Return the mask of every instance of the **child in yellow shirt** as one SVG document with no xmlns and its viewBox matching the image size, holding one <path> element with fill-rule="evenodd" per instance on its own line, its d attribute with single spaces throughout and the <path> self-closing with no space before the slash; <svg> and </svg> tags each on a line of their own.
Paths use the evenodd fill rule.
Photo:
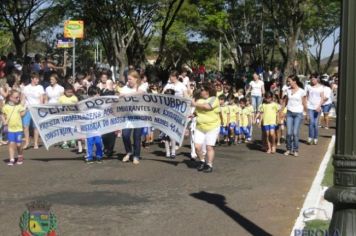
<svg viewBox="0 0 356 236">
<path fill-rule="evenodd" d="M 2 120 L 3 124 L 8 126 L 8 140 L 9 146 L 8 144 L 9 157 L 10 159 L 8 163 L 9 166 L 13 166 L 15 163 L 15 154 L 17 150 L 18 158 L 16 164 L 20 165 L 23 164 L 23 153 L 22 142 L 23 134 L 22 117 L 25 113 L 25 109 L 20 103 L 20 93 L 16 90 L 11 90 L 8 96 L 8 102 L 4 106 L 2 110 Z"/>
<path fill-rule="evenodd" d="M 74 104 L 78 102 L 78 99 L 74 92 L 74 89 L 72 85 L 70 84 L 66 84 L 64 87 L 64 93 L 61 97 L 60 95 L 59 102 L 61 104 Z M 61 146 L 64 150 L 65 149 L 69 148 L 67 140 L 66 142 L 65 140 Z M 70 142 L 70 146 L 73 147 L 75 146 L 75 140 L 73 140 Z M 81 142 L 79 139 L 78 144 L 78 148 L 81 149 Z"/>
<path fill-rule="evenodd" d="M 282 101 L 277 94 L 274 94 L 274 102 L 276 102 L 279 106 L 279 110 L 277 118 L 277 123 L 276 138 L 277 146 L 279 146 L 281 145 L 281 141 L 283 142 L 284 139 L 285 121 L 287 110 L 286 108 L 282 110 L 283 104 L 282 104 L 283 102 Z"/>
<path fill-rule="evenodd" d="M 264 131 L 264 138 L 263 142 L 265 143 L 266 147 L 266 152 L 269 153 L 275 153 L 276 151 L 276 142 L 275 144 L 276 138 L 275 134 L 277 127 L 277 121 L 279 109 L 280 109 L 279 104 L 273 102 L 273 95 L 270 91 L 265 94 L 265 98 L 263 104 L 262 104 L 257 118 L 261 117 L 262 131 L 263 133 Z"/>
<path fill-rule="evenodd" d="M 230 122 L 230 113 L 229 108 L 226 104 L 225 106 L 226 98 L 226 96 L 225 95 L 221 95 L 217 98 L 219 99 L 220 109 L 220 119 L 221 121 L 220 134 L 223 138 L 224 141 L 227 142 L 228 134 L 228 125 Z M 220 145 L 220 138 L 218 135 L 218 142 Z"/>
<path fill-rule="evenodd" d="M 240 108 L 239 109 L 238 103 L 239 99 L 238 98 L 230 97 L 229 100 L 229 105 L 228 105 L 230 112 L 229 134 L 229 145 L 234 144 L 232 143 L 236 144 L 238 140 L 237 139 L 239 133 L 238 131 L 236 135 L 236 127 L 238 127 Z"/>
<path fill-rule="evenodd" d="M 246 143 L 251 141 L 251 133 L 249 127 L 251 127 L 252 123 L 252 118 L 253 114 L 250 109 L 246 106 L 247 102 L 246 98 L 243 98 L 239 100 L 240 110 L 240 118 L 239 122 L 240 128 L 240 140 L 244 139 Z"/>
</svg>

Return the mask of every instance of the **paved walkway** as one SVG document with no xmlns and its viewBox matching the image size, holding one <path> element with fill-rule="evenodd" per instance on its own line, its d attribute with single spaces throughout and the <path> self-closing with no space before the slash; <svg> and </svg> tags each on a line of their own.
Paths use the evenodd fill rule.
<svg viewBox="0 0 356 236">
<path fill-rule="evenodd" d="M 25 204 L 35 199 L 45 199 L 53 204 L 52 208 L 57 216 L 60 234 L 73 236 L 80 235 L 90 236 L 95 235 L 231 235 L 289 235 L 300 208 L 317 170 L 334 130 L 321 130 L 320 143 L 316 146 L 307 146 L 303 140 L 298 158 L 286 157 L 281 154 L 269 155 L 259 151 L 256 144 L 217 147 L 214 173 L 208 174 L 200 173 L 195 170 L 195 163 L 188 160 L 189 147 L 185 146 L 179 150 L 175 161 L 164 158 L 164 149 L 155 145 L 143 151 L 143 159 L 138 167 L 130 163 L 123 163 L 115 159 L 106 160 L 103 164 L 86 165 L 79 156 L 73 152 L 56 148 L 25 151 L 25 165 L 9 167 L 5 163 L 0 163 L 0 223 L 0 235 L 19 235 L 19 219 L 25 208 Z M 118 139 L 117 148 L 119 159 L 123 156 L 122 140 Z M 0 155 L 4 161 L 7 157 L 7 147 L 0 147 Z M 306 138 L 306 127 L 303 127 L 302 140 Z M 256 132 L 255 137 L 261 136 Z"/>
</svg>

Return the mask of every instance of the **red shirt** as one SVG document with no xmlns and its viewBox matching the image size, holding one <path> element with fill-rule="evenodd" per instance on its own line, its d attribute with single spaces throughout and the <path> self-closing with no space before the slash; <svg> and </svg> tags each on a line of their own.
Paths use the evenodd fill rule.
<svg viewBox="0 0 356 236">
<path fill-rule="evenodd" d="M 6 62 L 2 60 L 0 62 L 0 78 L 6 77 L 5 76 L 5 72 Z"/>
</svg>

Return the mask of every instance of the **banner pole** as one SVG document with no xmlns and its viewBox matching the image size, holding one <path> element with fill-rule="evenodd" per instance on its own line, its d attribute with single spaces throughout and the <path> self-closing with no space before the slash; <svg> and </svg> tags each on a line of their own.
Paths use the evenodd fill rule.
<svg viewBox="0 0 356 236">
<path fill-rule="evenodd" d="M 73 72 L 72 78 L 73 76 L 73 80 L 75 80 L 75 38 L 73 38 L 73 60 L 72 67 L 73 65 L 72 72 L 73 70 L 72 74 Z"/>
</svg>

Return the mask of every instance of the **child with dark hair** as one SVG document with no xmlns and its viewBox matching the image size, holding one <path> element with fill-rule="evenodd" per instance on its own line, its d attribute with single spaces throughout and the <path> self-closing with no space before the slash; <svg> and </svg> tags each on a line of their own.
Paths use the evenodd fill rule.
<svg viewBox="0 0 356 236">
<path fill-rule="evenodd" d="M 239 132 L 240 131 L 236 132 L 238 126 L 240 109 L 238 105 L 239 100 L 238 97 L 236 97 L 231 96 L 228 100 L 229 104 L 228 106 L 230 111 L 230 115 L 229 132 L 229 145 L 233 144 L 237 144 Z"/>
<path fill-rule="evenodd" d="M 228 126 L 230 122 L 230 112 L 229 107 L 225 104 L 226 100 L 226 96 L 222 94 L 218 97 L 220 106 L 220 117 L 221 121 L 220 134 L 222 137 L 223 142 L 228 142 Z M 218 142 L 219 146 L 221 144 L 219 135 L 218 137 Z"/>
<path fill-rule="evenodd" d="M 167 135 L 165 135 L 163 139 L 164 141 L 166 152 L 166 157 L 169 158 L 174 159 L 176 156 L 176 144 L 175 140 L 171 140 L 171 138 Z M 164 93 L 164 94 L 169 95 L 175 95 L 175 91 L 172 89 L 166 89 Z"/>
<path fill-rule="evenodd" d="M 58 100 L 59 103 L 62 104 L 74 104 L 78 102 L 78 99 L 75 93 L 74 89 L 72 85 L 67 83 L 67 84 L 64 85 L 64 93 Z M 63 149 L 67 149 L 69 148 L 67 140 L 66 142 L 65 140 L 61 146 Z M 71 140 L 70 145 L 71 147 L 75 147 L 75 140 Z"/>
<path fill-rule="evenodd" d="M 86 162 L 87 164 L 91 164 L 94 163 L 94 144 L 96 148 L 95 156 L 97 163 L 104 163 L 102 162 L 103 154 L 103 150 L 102 139 L 100 135 L 95 135 L 97 136 L 93 136 L 86 139 L 87 141 L 87 155 Z M 89 87 L 88 92 L 89 97 L 93 97 L 101 95 L 100 94 L 100 88 L 94 86 L 90 86 L 92 87 Z"/>
<path fill-rule="evenodd" d="M 266 152 L 269 153 L 275 153 L 276 151 L 276 142 L 275 144 L 276 138 L 275 133 L 277 126 L 277 117 L 279 110 L 280 109 L 278 104 L 274 102 L 273 101 L 273 94 L 270 92 L 266 92 L 265 97 L 263 104 L 262 104 L 259 112 L 258 117 L 261 117 L 262 131 L 264 133 L 263 137 L 264 137 L 263 143 L 265 144 Z"/>
<path fill-rule="evenodd" d="M 245 142 L 249 142 L 251 139 L 251 133 L 249 129 L 249 128 L 252 124 L 252 118 L 253 114 L 250 109 L 246 106 L 247 102 L 246 98 L 243 98 L 239 100 L 240 110 L 241 108 L 240 117 L 240 140 L 243 140 L 243 138 Z"/>
</svg>

